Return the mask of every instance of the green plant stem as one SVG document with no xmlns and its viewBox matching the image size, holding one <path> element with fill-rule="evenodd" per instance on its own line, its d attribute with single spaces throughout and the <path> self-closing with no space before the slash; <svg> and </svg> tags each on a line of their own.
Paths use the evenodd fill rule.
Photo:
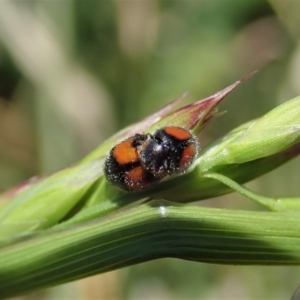
<svg viewBox="0 0 300 300">
<path fill-rule="evenodd" d="M 300 265 L 300 224 L 298 215 L 290 213 L 256 212 L 229 210 L 175 204 L 165 201 L 156 200 L 88 223 L 61 231 L 48 230 L 28 239 L 0 249 L 0 297 L 4 298 L 26 293 L 42 288 L 49 287 L 69 281 L 155 259 L 166 257 L 171 257 L 201 262 L 242 265 Z"/>
<path fill-rule="evenodd" d="M 231 188 L 235 191 L 239 193 L 272 211 L 288 211 L 296 213 L 300 210 L 300 197 L 268 197 L 257 194 L 253 192 L 227 177 L 221 174 L 213 173 L 208 173 L 203 176 L 207 178 L 212 178 L 217 180 L 223 183 Z"/>
</svg>

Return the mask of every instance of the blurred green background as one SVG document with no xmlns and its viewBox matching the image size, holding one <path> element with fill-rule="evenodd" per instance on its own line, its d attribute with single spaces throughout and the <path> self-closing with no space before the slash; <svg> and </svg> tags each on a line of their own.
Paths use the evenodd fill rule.
<svg viewBox="0 0 300 300">
<path fill-rule="evenodd" d="M 46 174 L 68 166 L 81 159 L 115 131 L 154 112 L 186 91 L 191 91 L 185 103 L 207 97 L 250 72 L 259 68 L 259 73 L 232 93 L 220 107 L 228 112 L 210 124 L 199 136 L 201 145 L 205 145 L 240 124 L 260 116 L 279 104 L 300 94 L 300 2 L 291 0 L 216 0 L 182 1 L 135 0 L 103 1 L 55 0 L 17 1 L 1 0 L 0 5 L 0 188 L 2 192 L 23 180 L 38 174 Z M 168 259 L 155 261 L 97 276 L 50 289 L 17 299 L 162 299 L 290 299 L 300 281 L 300 270 L 295 267 L 219 266 Z M 265 195 L 288 196 L 299 195 L 299 160 L 295 160 L 276 171 L 248 184 L 250 188 Z M 243 197 L 234 194 L 202 202 L 201 205 L 247 209 L 261 209 Z"/>
</svg>

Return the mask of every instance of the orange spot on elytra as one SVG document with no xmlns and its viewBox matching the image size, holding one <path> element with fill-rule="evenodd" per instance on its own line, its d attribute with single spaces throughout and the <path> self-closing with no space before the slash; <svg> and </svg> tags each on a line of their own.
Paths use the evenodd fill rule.
<svg viewBox="0 0 300 300">
<path fill-rule="evenodd" d="M 131 163 L 139 161 L 139 158 L 136 150 L 132 145 L 133 140 L 131 139 L 129 139 L 122 142 L 118 145 L 117 145 L 113 151 L 113 156 L 120 165 L 125 164 Z"/>
<path fill-rule="evenodd" d="M 128 172 L 127 171 L 127 176 L 128 180 L 136 182 L 139 182 L 145 179 L 145 171 L 142 166 L 139 166 L 134 168 Z"/>
<path fill-rule="evenodd" d="M 129 171 L 125 174 L 125 180 L 130 188 L 130 190 L 138 190 L 145 187 L 151 183 L 152 181 L 147 182 L 147 174 L 145 170 L 144 170 L 142 166 L 138 166 Z"/>
<path fill-rule="evenodd" d="M 168 127 L 164 128 L 164 131 L 169 135 L 170 135 L 179 140 L 187 140 L 191 138 L 192 137 L 191 133 L 184 129 L 177 127 L 169 126 L 171 127 Z"/>
<path fill-rule="evenodd" d="M 181 159 L 179 163 L 180 168 L 184 168 L 188 166 L 193 162 L 193 158 L 195 157 L 197 151 L 196 150 L 196 146 L 193 144 L 189 145 L 183 150 L 183 151 Z"/>
</svg>

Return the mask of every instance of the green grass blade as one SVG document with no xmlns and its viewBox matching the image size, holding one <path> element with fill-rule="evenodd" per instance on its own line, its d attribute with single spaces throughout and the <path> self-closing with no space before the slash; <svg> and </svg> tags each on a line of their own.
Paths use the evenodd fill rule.
<svg viewBox="0 0 300 300">
<path fill-rule="evenodd" d="M 248 264 L 269 265 L 300 265 L 300 226 L 298 214 L 286 213 L 236 211 L 181 205 L 174 204 L 164 201 L 154 201 L 104 218 L 62 231 L 48 231 L 39 236 L 3 248 L 0 252 L 0 283 L 1 297 L 8 297 L 59 284 L 84 277 L 159 258 L 170 257 L 202 262 L 242 265 Z"/>
</svg>

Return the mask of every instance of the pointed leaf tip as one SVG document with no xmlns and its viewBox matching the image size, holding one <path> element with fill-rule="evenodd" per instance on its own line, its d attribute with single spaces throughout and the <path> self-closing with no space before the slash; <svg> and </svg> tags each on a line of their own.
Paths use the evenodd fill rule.
<svg viewBox="0 0 300 300">
<path fill-rule="evenodd" d="M 179 109 L 165 117 L 160 121 L 151 126 L 149 131 L 159 127 L 169 126 L 169 125 L 182 127 L 186 129 L 191 130 L 196 134 L 198 133 L 211 118 L 220 114 L 218 111 L 217 107 L 222 100 L 231 92 L 242 83 L 250 78 L 258 72 L 254 71 L 222 90 L 206 98 L 187 105 Z"/>
</svg>

